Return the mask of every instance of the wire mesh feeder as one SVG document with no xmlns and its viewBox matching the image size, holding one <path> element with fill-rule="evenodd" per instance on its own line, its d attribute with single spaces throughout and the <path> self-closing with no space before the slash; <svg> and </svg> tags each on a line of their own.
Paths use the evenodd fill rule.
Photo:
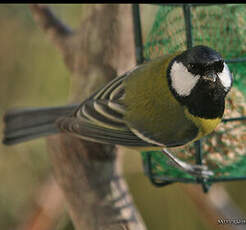
<svg viewBox="0 0 246 230">
<path fill-rule="evenodd" d="M 232 4 L 214 4 L 206 5 L 198 4 L 160 5 L 150 32 L 143 47 L 142 41 L 140 15 L 138 4 L 134 4 L 133 9 L 135 37 L 137 63 L 139 64 L 146 60 L 192 47 L 194 45 L 206 45 L 218 51 L 225 58 L 230 69 L 234 76 L 234 86 L 226 99 L 226 106 L 223 123 L 220 124 L 212 134 L 193 144 L 178 148 L 172 149 L 172 153 L 182 160 L 194 164 L 207 165 L 209 169 L 213 171 L 214 175 L 206 179 L 202 178 L 197 178 L 171 165 L 165 155 L 159 151 L 141 152 L 143 160 L 145 172 L 149 177 L 152 183 L 157 186 L 163 186 L 174 182 L 195 183 L 201 183 L 204 191 L 207 192 L 211 184 L 217 182 L 241 180 L 246 180 L 246 76 L 246 5 Z"/>
</svg>

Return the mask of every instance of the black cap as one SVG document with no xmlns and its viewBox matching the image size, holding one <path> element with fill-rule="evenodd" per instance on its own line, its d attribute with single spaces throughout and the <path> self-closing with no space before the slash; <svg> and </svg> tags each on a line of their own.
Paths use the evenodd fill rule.
<svg viewBox="0 0 246 230">
<path fill-rule="evenodd" d="M 186 66 L 189 72 L 193 73 L 195 75 L 201 75 L 201 76 L 205 75 L 209 72 L 212 72 L 217 73 L 222 71 L 224 67 L 224 61 L 220 54 L 214 50 L 206 46 L 201 45 L 190 48 L 179 55 L 176 59 L 178 62 L 182 62 L 184 66 Z"/>
</svg>

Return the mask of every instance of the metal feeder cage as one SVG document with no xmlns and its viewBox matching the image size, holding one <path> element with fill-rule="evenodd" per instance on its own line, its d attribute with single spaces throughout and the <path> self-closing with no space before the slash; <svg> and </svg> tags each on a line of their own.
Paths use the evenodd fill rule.
<svg viewBox="0 0 246 230">
<path fill-rule="evenodd" d="M 224 35 L 230 32 L 230 27 L 224 28 L 225 34 L 218 27 L 214 30 L 220 39 L 216 41 L 209 41 L 210 37 L 208 32 L 208 37 L 204 38 L 202 32 L 203 28 L 212 28 L 214 25 L 219 26 L 218 22 L 213 25 L 208 24 L 210 19 L 214 17 L 218 21 L 230 12 L 232 18 L 239 17 L 229 23 L 237 23 L 239 29 L 243 30 L 242 23 L 240 16 L 241 11 L 246 12 L 246 5 L 241 6 L 230 4 L 159 4 L 157 14 L 151 31 L 144 46 L 142 36 L 140 10 L 139 4 L 133 4 L 132 8 L 134 27 L 136 54 L 136 61 L 138 65 L 151 59 L 151 53 L 157 56 L 165 53 L 162 52 L 163 47 L 171 53 L 177 50 L 182 46 L 182 48 L 191 48 L 196 43 L 202 44 L 211 42 L 215 49 L 217 49 L 218 44 L 224 45 L 225 39 Z M 176 182 L 201 184 L 204 192 L 208 192 L 209 188 L 213 183 L 220 182 L 246 180 L 246 149 L 242 149 L 245 153 L 238 161 L 234 162 L 230 165 L 223 167 L 223 173 L 220 172 L 220 176 L 212 176 L 208 178 L 198 178 L 184 173 L 172 166 L 168 165 L 168 161 L 162 153 L 157 151 L 142 152 L 143 163 L 145 173 L 153 184 L 158 187 L 165 186 Z M 242 64 L 246 62 L 246 55 L 238 55 L 243 52 L 237 50 L 229 58 L 225 60 L 233 71 L 239 64 L 246 73 L 246 65 L 244 69 Z M 193 159 L 197 165 L 203 165 L 204 155 L 203 151 L 204 143 L 203 139 L 194 143 L 193 148 L 195 152 Z M 167 35 L 168 26 L 164 25 L 162 30 L 161 25 L 164 24 L 170 16 L 174 17 L 170 20 L 173 22 L 171 29 L 178 27 L 172 34 L 180 37 L 184 37 L 183 41 L 176 41 L 171 34 Z M 222 120 L 224 124 L 236 122 L 241 122 L 241 126 L 243 126 L 246 116 L 239 116 Z M 246 81 L 244 76 L 238 84 L 240 89 L 244 89 L 244 97 L 246 100 Z M 163 174 L 156 174 L 154 168 L 161 168 Z M 206 12 L 212 12 L 211 15 L 206 16 Z M 235 31 L 231 29 L 234 37 Z M 199 26 L 195 25 L 200 20 Z M 175 46 L 175 41 L 180 44 Z M 223 11 L 224 15 L 218 15 Z M 160 53 L 155 54 L 156 49 Z M 246 34 L 246 30 L 241 32 Z M 231 55 L 225 55 L 226 58 Z M 194 16 L 196 20 L 193 21 Z M 236 26 L 232 24 L 233 28 Z M 238 41 L 236 42 L 238 48 Z M 246 46 L 245 53 L 246 54 Z"/>
</svg>

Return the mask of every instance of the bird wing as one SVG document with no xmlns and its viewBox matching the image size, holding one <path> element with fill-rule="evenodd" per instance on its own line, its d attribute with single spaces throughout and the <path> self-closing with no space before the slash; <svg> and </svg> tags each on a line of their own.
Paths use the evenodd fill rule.
<svg viewBox="0 0 246 230">
<path fill-rule="evenodd" d="M 126 111 L 125 105 L 121 102 L 125 95 L 125 87 L 124 80 L 134 71 L 144 65 L 142 65 L 116 78 L 110 82 L 104 87 L 96 92 L 86 100 L 80 104 L 74 114 L 69 117 L 62 117 L 56 121 L 60 130 L 90 141 L 115 145 L 118 145 L 140 147 L 163 146 L 170 147 L 181 146 L 194 139 L 195 132 L 188 130 L 185 135 L 186 139 L 182 138 L 174 139 L 167 143 L 162 143 L 161 133 L 155 133 L 154 135 L 139 127 L 131 127 L 124 118 Z"/>
<path fill-rule="evenodd" d="M 133 146 L 151 146 L 153 145 L 143 140 L 134 134 L 129 128 L 125 122 L 123 118 L 125 111 L 125 106 L 119 100 L 124 97 L 125 90 L 124 89 L 124 79 L 126 79 L 131 71 L 118 77 L 110 82 L 104 87 L 95 93 L 88 99 L 81 104 L 78 108 L 73 116 L 67 117 L 63 117 L 57 120 L 58 127 L 63 131 L 70 133 L 84 139 L 97 142 L 116 145 Z"/>
</svg>

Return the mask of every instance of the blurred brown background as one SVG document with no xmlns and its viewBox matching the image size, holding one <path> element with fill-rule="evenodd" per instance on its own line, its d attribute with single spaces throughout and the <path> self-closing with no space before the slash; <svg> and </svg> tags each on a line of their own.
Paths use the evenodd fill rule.
<svg viewBox="0 0 246 230">
<path fill-rule="evenodd" d="M 14 107 L 29 106 L 49 106 L 66 104 L 70 85 L 68 72 L 59 53 L 35 23 L 27 5 L 9 4 L 1 4 L 0 9 L 0 74 L 1 78 L 0 105 L 1 118 L 6 109 Z M 37 202 L 40 198 L 40 192 L 49 179 L 52 171 L 44 139 L 34 140 L 34 141 L 9 147 L 0 145 L 0 229 L 24 229 L 25 223 L 29 221 L 37 207 Z M 202 208 L 196 206 L 180 185 L 173 185 L 163 188 L 154 188 L 143 174 L 140 154 L 136 152 L 127 152 L 124 156 L 124 166 L 125 174 L 135 201 L 148 228 L 152 230 L 171 229 L 216 229 L 208 223 L 204 217 Z M 64 5 L 51 5 L 57 16 L 74 28 L 78 26 L 86 10 L 87 5 Z M 246 182 L 223 183 L 232 198 L 245 213 L 246 209 L 245 194 L 244 190 Z M 141 5 L 141 9 L 143 25 L 143 35 L 145 39 L 153 21 L 157 6 Z M 69 219 L 61 204 L 62 213 L 58 215 L 54 229 L 73 229 L 69 223 Z M 0 125 L 2 131 L 3 127 L 2 121 Z M 49 197 L 41 197 L 44 200 Z M 57 213 L 61 211 L 56 209 Z"/>
</svg>

